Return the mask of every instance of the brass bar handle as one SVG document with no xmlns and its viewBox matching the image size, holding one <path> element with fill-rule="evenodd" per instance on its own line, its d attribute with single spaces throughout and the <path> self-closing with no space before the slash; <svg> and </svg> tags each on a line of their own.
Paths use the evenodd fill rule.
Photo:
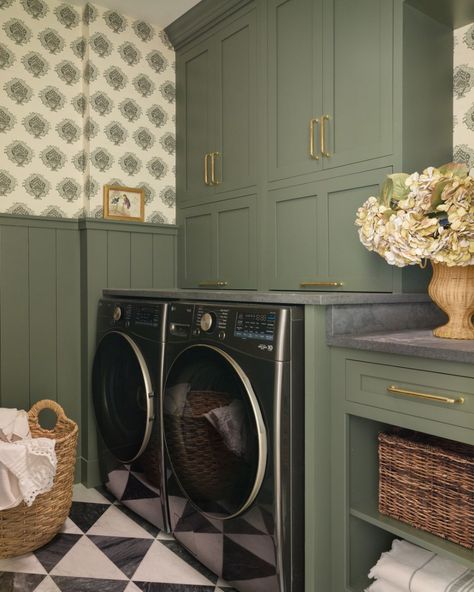
<svg viewBox="0 0 474 592">
<path fill-rule="evenodd" d="M 316 154 L 315 149 L 315 128 L 319 123 L 319 119 L 317 118 L 312 118 L 311 120 L 310 118 L 309 131 L 310 138 L 309 149 L 310 157 L 315 160 L 319 160 L 320 156 Z"/>
<path fill-rule="evenodd" d="M 341 287 L 344 285 L 343 282 L 332 281 L 317 281 L 313 282 L 302 282 L 300 283 L 300 287 Z"/>
<path fill-rule="evenodd" d="M 210 185 L 209 180 L 208 172 L 209 166 L 209 159 L 210 153 L 206 153 L 204 157 L 204 183 L 208 186 Z"/>
<path fill-rule="evenodd" d="M 329 121 L 331 116 L 327 115 L 323 115 L 321 119 L 320 132 L 320 141 L 321 155 L 324 157 L 328 158 L 332 155 L 327 151 L 326 146 L 326 136 L 325 132 L 326 132 L 325 122 Z"/>
<path fill-rule="evenodd" d="M 405 396 L 423 399 L 437 402 L 447 404 L 464 404 L 464 397 L 460 396 L 457 398 L 453 398 L 434 394 L 422 393 L 401 388 L 394 385 L 389 386 L 391 387 L 387 387 L 387 392 L 395 394 L 400 394 Z"/>
<path fill-rule="evenodd" d="M 219 288 L 228 286 L 228 282 L 224 281 L 203 281 L 198 283 L 199 287 L 219 287 Z"/>
<path fill-rule="evenodd" d="M 218 185 L 222 183 L 222 180 L 220 181 L 216 179 L 216 169 L 215 162 L 216 158 L 220 156 L 220 152 L 213 152 L 210 154 L 211 158 L 211 185 Z"/>
</svg>

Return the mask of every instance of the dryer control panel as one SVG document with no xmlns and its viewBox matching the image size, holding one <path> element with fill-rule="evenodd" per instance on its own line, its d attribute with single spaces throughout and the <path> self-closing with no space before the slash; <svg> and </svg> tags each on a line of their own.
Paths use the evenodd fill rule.
<svg viewBox="0 0 474 592">
<path fill-rule="evenodd" d="M 99 300 L 98 313 L 98 318 L 104 329 L 127 329 L 130 333 L 137 332 L 144 336 L 148 336 L 153 339 L 158 339 L 162 340 L 162 333 L 164 333 L 167 303 L 156 303 L 144 301 L 132 301 L 105 299 Z"/>
<path fill-rule="evenodd" d="M 236 304 L 194 303 L 175 302 L 170 304 L 168 316 L 167 332 L 166 339 L 170 341 L 188 341 L 192 344 L 200 343 L 218 346 L 225 345 L 232 349 L 267 359 L 278 360 L 288 359 L 289 351 L 289 341 L 282 336 L 288 334 L 288 330 L 292 320 L 292 311 L 290 307 Z"/>
</svg>

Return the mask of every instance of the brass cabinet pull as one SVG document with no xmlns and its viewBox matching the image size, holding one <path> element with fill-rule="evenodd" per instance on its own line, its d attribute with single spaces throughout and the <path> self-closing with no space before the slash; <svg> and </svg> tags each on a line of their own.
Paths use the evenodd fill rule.
<svg viewBox="0 0 474 592">
<path fill-rule="evenodd" d="M 344 285 L 343 282 L 339 282 L 335 281 L 334 282 L 328 281 L 316 281 L 314 282 L 302 282 L 300 283 L 300 287 L 340 287 Z"/>
<path fill-rule="evenodd" d="M 320 141 L 321 155 L 324 157 L 328 158 L 332 155 L 327 151 L 326 146 L 326 140 L 325 133 L 326 129 L 325 126 L 325 122 L 329 121 L 330 118 L 329 115 L 323 115 L 321 119 L 320 132 Z"/>
<path fill-rule="evenodd" d="M 454 398 L 438 395 L 423 393 L 418 392 L 400 388 L 394 385 L 386 388 L 389 393 L 400 394 L 405 396 L 419 398 L 447 404 L 464 404 L 464 397 L 460 396 L 458 398 Z"/>
<path fill-rule="evenodd" d="M 220 156 L 220 152 L 213 152 L 210 154 L 211 158 L 211 185 L 217 185 L 221 184 L 222 181 L 217 180 L 215 174 L 216 174 L 215 159 Z"/>
<path fill-rule="evenodd" d="M 317 118 L 312 118 L 310 121 L 309 127 L 310 141 L 309 149 L 310 157 L 315 160 L 319 160 L 320 156 L 315 153 L 315 128 L 319 123 L 319 119 Z"/>
<path fill-rule="evenodd" d="M 210 153 L 206 153 L 204 157 L 204 183 L 209 186 L 210 185 L 209 181 L 208 170 L 208 165 Z"/>
<path fill-rule="evenodd" d="M 203 281 L 198 283 L 199 287 L 224 287 L 228 286 L 228 282 L 224 281 Z"/>
</svg>

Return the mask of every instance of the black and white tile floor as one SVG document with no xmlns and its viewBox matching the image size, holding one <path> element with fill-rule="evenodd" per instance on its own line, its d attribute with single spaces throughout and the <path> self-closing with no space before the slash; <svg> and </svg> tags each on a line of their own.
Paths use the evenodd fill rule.
<svg viewBox="0 0 474 592">
<path fill-rule="evenodd" d="M 162 532 L 117 502 L 104 490 L 87 489 L 81 485 L 75 485 L 71 512 L 60 533 L 48 544 L 35 552 L 11 559 L 0 560 L 0 592 L 209 592 L 236 592 L 192 557 L 169 535 Z"/>
</svg>

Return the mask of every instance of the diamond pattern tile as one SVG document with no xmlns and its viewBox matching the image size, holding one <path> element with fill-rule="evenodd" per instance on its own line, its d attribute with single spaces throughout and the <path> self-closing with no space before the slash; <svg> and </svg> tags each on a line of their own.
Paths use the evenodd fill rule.
<svg viewBox="0 0 474 592">
<path fill-rule="evenodd" d="M 175 541 L 171 535 L 160 531 L 127 508 L 119 504 L 104 488 L 89 489 L 77 484 L 74 489 L 74 500 L 70 514 L 61 531 L 52 541 L 37 551 L 14 558 L 0 560 L 0 592 L 98 592 L 191 592 L 235 592 L 235 590 L 208 570 Z M 133 482 L 128 491 L 132 497 L 138 491 Z"/>
</svg>

